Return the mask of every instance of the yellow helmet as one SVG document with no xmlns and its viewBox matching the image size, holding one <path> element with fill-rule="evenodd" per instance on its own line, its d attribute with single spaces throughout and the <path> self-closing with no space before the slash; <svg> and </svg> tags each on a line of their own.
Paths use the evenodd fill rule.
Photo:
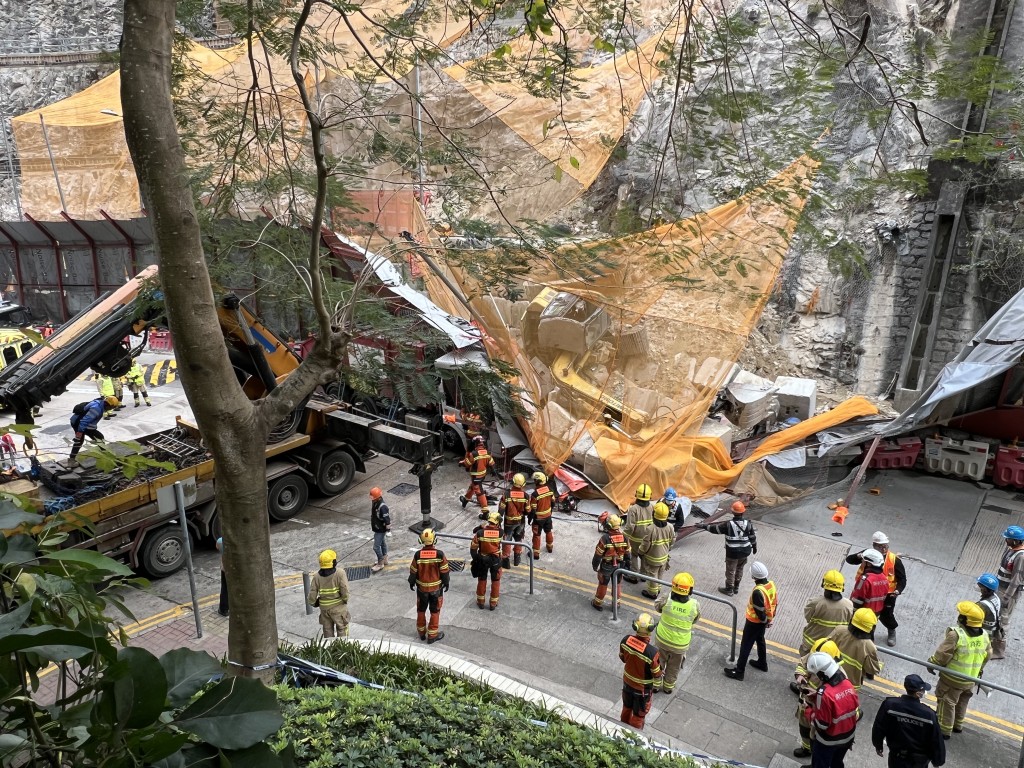
<svg viewBox="0 0 1024 768">
<path fill-rule="evenodd" d="M 826 572 L 822 580 L 822 587 L 826 590 L 842 593 L 845 587 L 845 577 L 837 570 L 833 569 Z"/>
<path fill-rule="evenodd" d="M 430 528 L 426 528 L 419 534 L 419 539 L 422 544 L 426 546 L 431 546 L 435 544 L 436 540 L 436 534 L 434 530 Z"/>
<path fill-rule="evenodd" d="M 115 396 L 111 395 L 104 398 L 107 405 L 111 407 L 116 407 L 120 404 L 120 400 Z"/>
<path fill-rule="evenodd" d="M 976 603 L 969 601 L 959 601 L 956 606 L 958 613 L 966 619 L 965 623 L 969 627 L 982 627 L 985 617 L 984 610 Z"/>
<path fill-rule="evenodd" d="M 542 472 L 538 471 L 533 473 L 532 478 L 535 484 L 541 485 L 546 484 L 547 480 L 546 475 Z"/>
<path fill-rule="evenodd" d="M 686 572 L 680 572 L 673 577 L 671 587 L 673 593 L 684 595 L 690 595 L 695 583 L 692 575 Z"/>
<path fill-rule="evenodd" d="M 609 529 L 615 529 L 619 528 L 622 522 L 621 518 L 617 515 L 612 514 L 608 519 L 607 524 Z"/>
<path fill-rule="evenodd" d="M 837 661 L 841 661 L 841 652 L 837 644 L 833 641 L 827 638 L 816 640 L 811 646 L 810 653 L 820 652 L 827 653 Z"/>
<path fill-rule="evenodd" d="M 664 502 L 659 502 L 654 505 L 653 516 L 655 520 L 664 521 L 668 519 L 670 512 L 669 507 Z"/>
<path fill-rule="evenodd" d="M 647 613 L 641 613 L 631 626 L 638 635 L 645 636 L 649 636 L 656 626 L 656 623 L 651 615 Z"/>
<path fill-rule="evenodd" d="M 869 633 L 873 631 L 877 623 L 877 616 L 874 611 L 868 608 L 860 608 L 855 611 L 851 620 L 851 624 L 855 627 Z"/>
<path fill-rule="evenodd" d="M 520 473 L 516 473 L 512 479 L 512 483 L 514 487 L 521 488 L 526 485 L 526 478 L 524 474 Z"/>
<path fill-rule="evenodd" d="M 319 556 L 319 566 L 324 569 L 334 567 L 337 560 L 337 554 L 334 550 L 328 549 L 322 551 Z"/>
<path fill-rule="evenodd" d="M 490 511 L 487 515 L 486 519 L 489 524 L 496 525 L 500 522 L 501 516 L 498 511 Z"/>
<path fill-rule="evenodd" d="M 648 484 L 644 483 L 637 486 L 635 497 L 638 501 L 650 501 L 652 497 L 652 492 L 651 488 Z"/>
</svg>

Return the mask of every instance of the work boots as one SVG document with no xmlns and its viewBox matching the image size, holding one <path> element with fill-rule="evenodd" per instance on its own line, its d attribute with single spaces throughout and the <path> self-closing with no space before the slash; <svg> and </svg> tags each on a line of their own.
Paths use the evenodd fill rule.
<svg viewBox="0 0 1024 768">
<path fill-rule="evenodd" d="M 1004 650 L 1005 652 L 1006 642 L 1005 638 L 991 638 L 992 652 L 989 657 L 990 659 L 995 660 L 1005 659 Z"/>
<path fill-rule="evenodd" d="M 890 647 L 894 647 L 896 644 L 896 629 L 889 629 L 887 635 L 886 644 Z"/>
<path fill-rule="evenodd" d="M 732 587 L 727 585 L 718 589 L 719 592 L 725 595 L 730 596 L 736 594 Z"/>
<path fill-rule="evenodd" d="M 147 407 L 151 407 L 152 403 L 148 396 L 144 400 Z"/>
<path fill-rule="evenodd" d="M 501 563 L 502 563 L 501 567 L 504 569 L 508 569 L 512 567 L 510 563 L 510 559 L 507 557 L 503 557 Z M 517 564 L 518 566 L 518 561 Z"/>
<path fill-rule="evenodd" d="M 520 566 L 521 562 L 521 553 L 515 553 L 513 559 L 513 565 L 517 567 Z"/>
<path fill-rule="evenodd" d="M 384 569 L 386 562 L 385 558 L 380 558 L 371 568 L 371 573 L 377 573 Z"/>
<path fill-rule="evenodd" d="M 136 408 L 140 407 L 141 402 L 139 396 L 135 396 L 134 399 L 134 407 Z"/>
</svg>

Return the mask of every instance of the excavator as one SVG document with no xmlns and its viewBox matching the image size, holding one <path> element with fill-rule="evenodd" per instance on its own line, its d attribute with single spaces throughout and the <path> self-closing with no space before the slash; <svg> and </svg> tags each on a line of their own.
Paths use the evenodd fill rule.
<svg viewBox="0 0 1024 768">
<path fill-rule="evenodd" d="M 39 484 L 31 494 L 43 517 L 63 513 L 88 522 L 88 535 L 71 536 L 74 546 L 87 546 L 123 560 L 154 577 L 168 576 L 185 565 L 185 535 L 178 524 L 173 485 L 182 482 L 190 534 L 197 540 L 215 541 L 220 532 L 214 492 L 215 467 L 196 426 L 178 417 L 174 427 L 130 442 L 104 444 L 101 450 L 117 457 L 113 471 L 86 453 L 74 465 L 65 460 L 35 461 Z M 269 514 L 273 520 L 287 520 L 303 511 L 311 491 L 332 497 L 345 491 L 357 472 L 366 472 L 364 457 L 375 451 L 410 462 L 419 478 L 423 525 L 430 525 L 430 473 L 442 461 L 439 435 L 352 412 L 350 405 L 320 393 L 310 398 L 272 430 L 266 451 Z M 16 424 L 33 424 L 33 409 L 66 391 L 70 384 L 89 369 L 106 376 L 124 376 L 145 345 L 147 332 L 161 321 L 164 315 L 157 266 L 149 266 L 123 286 L 97 300 L 45 340 L 0 371 L 0 399 L 14 410 Z M 301 365 L 295 353 L 234 294 L 220 296 L 216 313 L 237 379 L 250 399 L 262 398 Z M 142 336 L 142 342 L 133 347 L 128 339 Z"/>
</svg>

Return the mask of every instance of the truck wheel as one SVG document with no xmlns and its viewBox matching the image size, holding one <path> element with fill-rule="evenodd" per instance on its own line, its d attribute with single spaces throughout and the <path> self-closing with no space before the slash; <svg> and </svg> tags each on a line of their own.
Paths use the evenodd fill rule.
<svg viewBox="0 0 1024 768">
<path fill-rule="evenodd" d="M 291 473 L 272 481 L 268 491 L 268 512 L 271 519 L 278 522 L 287 520 L 302 512 L 306 505 L 308 499 L 309 489 L 304 479 L 299 474 Z"/>
<path fill-rule="evenodd" d="M 345 450 L 338 450 L 325 455 L 322 459 L 316 478 L 316 488 L 325 495 L 332 496 L 340 494 L 346 490 L 353 480 L 356 469 L 354 460 Z"/>
<path fill-rule="evenodd" d="M 148 533 L 144 540 L 139 562 L 143 570 L 150 576 L 154 578 L 161 578 L 171 575 L 181 569 L 185 565 L 186 559 L 185 543 L 184 535 L 179 526 L 173 525 L 167 525 Z"/>
<path fill-rule="evenodd" d="M 458 432 L 454 429 L 450 427 L 444 427 L 442 430 L 442 438 L 443 448 L 458 455 L 464 454 L 466 450 L 466 446 Z"/>
</svg>

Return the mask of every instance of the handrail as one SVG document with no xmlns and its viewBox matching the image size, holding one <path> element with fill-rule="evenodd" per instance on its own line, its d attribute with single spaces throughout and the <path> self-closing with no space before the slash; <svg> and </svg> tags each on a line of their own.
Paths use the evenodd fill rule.
<svg viewBox="0 0 1024 768">
<path fill-rule="evenodd" d="M 945 672 L 954 677 L 975 683 L 985 688 L 999 691 L 1018 698 L 1024 699 L 1024 692 L 952 670 L 948 668 L 895 651 L 882 647 L 877 647 L 878 652 L 887 655 L 895 657 L 924 667 L 931 672 L 938 671 Z M 1017 768 L 1024 768 L 1024 740 L 1023 738 L 1018 758 Z"/>
<path fill-rule="evenodd" d="M 623 568 L 617 568 L 613 573 L 611 579 L 612 608 L 613 620 L 618 620 L 618 598 L 617 579 L 623 574 L 639 577 L 644 580 L 672 588 L 671 582 L 657 579 L 641 573 Z M 691 594 L 728 606 L 732 612 L 732 621 L 731 644 L 729 662 L 733 663 L 736 658 L 736 650 L 738 627 L 738 611 L 736 607 L 731 601 L 692 589 Z"/>
<path fill-rule="evenodd" d="M 534 595 L 534 558 L 531 546 L 523 543 L 523 541 L 505 540 L 502 540 L 498 543 L 521 547 L 525 550 L 529 560 L 529 594 Z M 442 533 L 436 533 L 436 537 L 472 541 L 474 537 L 460 534 Z"/>
</svg>

